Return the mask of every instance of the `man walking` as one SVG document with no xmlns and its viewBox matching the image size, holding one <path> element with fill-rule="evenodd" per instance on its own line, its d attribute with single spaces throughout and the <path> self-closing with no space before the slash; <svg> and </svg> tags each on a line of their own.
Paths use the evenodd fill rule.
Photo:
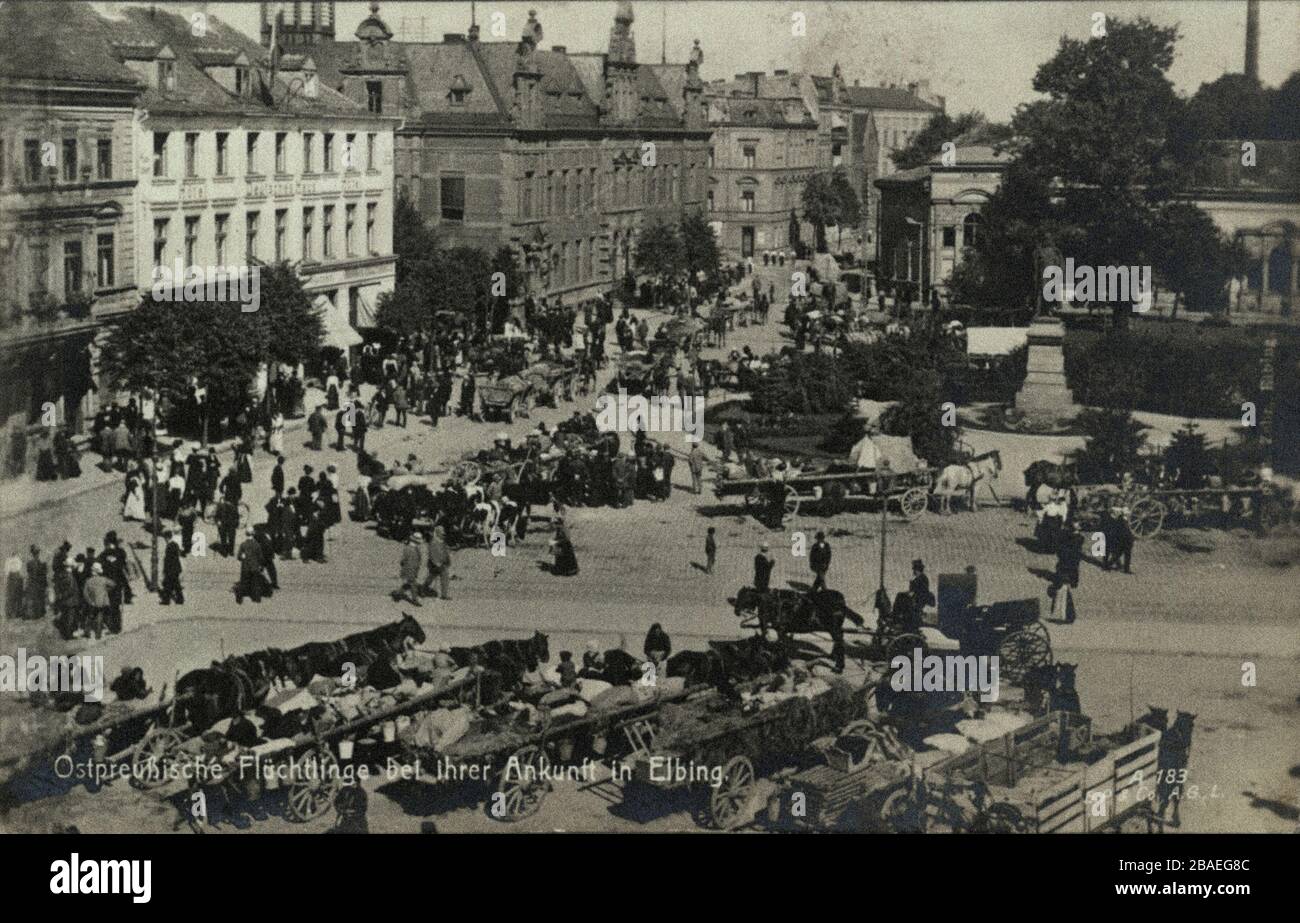
<svg viewBox="0 0 1300 923">
<path fill-rule="evenodd" d="M 1073 599 L 1073 590 L 1079 586 L 1080 566 L 1082 555 L 1082 536 L 1075 528 L 1069 527 L 1062 536 L 1058 550 L 1056 566 L 1052 585 L 1049 589 L 1049 594 L 1052 598 L 1052 614 L 1054 619 L 1064 624 L 1073 623 L 1076 619 L 1076 611 Z"/>
<path fill-rule="evenodd" d="M 705 553 L 706 557 L 705 574 L 713 574 L 717 553 L 716 532 L 715 527 L 708 527 L 705 542 Z"/>
<path fill-rule="evenodd" d="M 93 630 L 96 640 L 102 637 L 105 619 L 110 611 L 112 583 L 104 576 L 102 564 L 95 562 L 91 569 L 91 575 L 86 581 L 83 592 L 87 610 L 87 619 L 85 625 L 85 633 L 88 638 Z"/>
<path fill-rule="evenodd" d="M 244 596 L 248 596 L 255 603 L 261 603 L 261 583 L 264 564 L 261 545 L 255 540 L 253 528 L 249 527 L 245 531 L 245 539 L 240 545 L 238 551 L 238 559 L 240 563 L 240 579 L 235 594 L 237 604 L 242 604 Z"/>
<path fill-rule="evenodd" d="M 400 559 L 399 572 L 402 583 L 400 587 L 393 595 L 395 602 L 405 600 L 416 606 L 423 606 L 417 597 L 416 586 L 421 565 L 420 538 L 414 533 L 408 537 L 403 549 Z"/>
<path fill-rule="evenodd" d="M 307 422 L 309 431 L 311 435 L 311 449 L 319 452 L 322 448 L 322 443 L 323 435 L 327 427 L 326 421 L 320 405 L 317 405 L 309 417 Z"/>
<path fill-rule="evenodd" d="M 432 538 L 428 540 L 426 553 L 427 557 L 428 573 L 423 588 L 424 593 L 431 594 L 435 576 L 439 581 L 441 599 L 450 600 L 449 589 L 451 558 L 450 550 L 445 541 L 445 534 L 442 526 L 436 526 Z"/>
<path fill-rule="evenodd" d="M 688 457 L 688 465 L 691 477 L 693 493 L 697 495 L 702 494 L 702 478 L 704 467 L 704 458 L 698 442 L 694 442 Z"/>
<path fill-rule="evenodd" d="M 169 530 L 164 533 L 166 544 L 163 565 L 163 578 L 160 595 L 162 605 L 170 605 L 173 601 L 179 605 L 184 605 L 184 597 L 181 582 L 183 567 L 181 558 L 182 554 L 182 547 L 172 532 Z"/>
<path fill-rule="evenodd" d="M 810 552 L 810 568 L 816 576 L 811 589 L 814 593 L 826 589 L 826 574 L 830 566 L 832 557 L 832 548 L 825 539 L 825 533 L 819 530 L 816 534 L 816 540 Z"/>
<path fill-rule="evenodd" d="M 760 552 L 754 557 L 754 571 L 753 584 L 755 589 L 761 593 L 767 593 L 770 588 L 771 575 L 774 565 L 774 560 L 770 553 L 769 545 L 765 542 L 761 547 Z"/>
</svg>

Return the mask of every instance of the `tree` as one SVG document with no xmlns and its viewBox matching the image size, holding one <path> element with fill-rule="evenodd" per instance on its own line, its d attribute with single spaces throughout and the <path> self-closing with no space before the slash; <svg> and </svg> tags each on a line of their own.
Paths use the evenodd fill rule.
<svg viewBox="0 0 1300 923">
<path fill-rule="evenodd" d="M 638 237 L 634 257 L 638 271 L 655 279 L 660 295 L 669 284 L 677 280 L 685 270 L 687 263 L 682 238 L 677 228 L 669 224 L 657 222 L 644 229 Z"/>
<path fill-rule="evenodd" d="M 434 257 L 441 248 L 439 233 L 426 223 L 415 206 L 406 195 L 402 194 L 398 198 L 394 209 L 393 230 L 394 253 L 397 257 L 396 273 L 399 284 L 409 274 L 413 272 L 418 264 Z"/>
<path fill-rule="evenodd" d="M 1267 135 L 1270 110 L 1270 93 L 1261 86 L 1257 79 L 1238 73 L 1227 73 L 1212 82 L 1202 84 L 1187 105 L 1190 130 L 1203 139 L 1257 139 Z"/>
<path fill-rule="evenodd" d="M 835 223 L 839 215 L 840 202 L 833 188 L 830 175 L 826 173 L 816 173 L 809 177 L 804 186 L 801 197 L 804 218 L 814 226 L 816 238 L 815 243 L 817 252 L 826 252 L 825 230 L 827 226 Z"/>
<path fill-rule="evenodd" d="M 944 465 L 952 460 L 957 436 L 957 427 L 943 425 L 940 409 L 943 402 L 943 383 L 938 371 L 927 368 L 908 377 L 900 390 L 898 401 L 883 412 L 879 421 L 884 434 L 910 437 L 914 453 L 933 466 Z"/>
<path fill-rule="evenodd" d="M 1213 221 L 1203 210 L 1189 203 L 1177 202 L 1165 205 L 1156 216 L 1153 266 L 1159 280 L 1176 295 L 1171 316 L 1176 317 L 1180 302 L 1184 300 L 1190 310 L 1220 313 L 1226 306 L 1225 284 L 1229 278 L 1245 270 L 1238 252 L 1239 246 L 1222 236 Z"/>
<path fill-rule="evenodd" d="M 1124 472 L 1134 470 L 1138 465 L 1141 449 L 1145 442 L 1144 425 L 1135 421 L 1127 409 L 1090 409 L 1081 412 L 1076 420 L 1085 433 L 1085 447 L 1073 452 L 1071 456 L 1076 465 L 1080 482 L 1087 484 L 1118 483 Z"/>
<path fill-rule="evenodd" d="M 891 158 L 898 170 L 906 170 L 925 165 L 942 152 L 944 143 L 950 142 L 954 144 L 987 143 L 1006 138 L 1009 133 L 1008 126 L 989 123 L 983 113 L 975 110 L 952 117 L 943 112 L 935 113 L 923 128 L 913 136 L 906 147 L 891 154 Z"/>
<path fill-rule="evenodd" d="M 702 213 L 692 212 L 683 215 L 680 224 L 680 234 L 684 250 L 685 270 L 694 284 L 698 286 L 702 298 L 710 297 L 717 287 L 721 260 L 716 236 Z M 699 284 L 702 272 L 704 282 Z"/>
<path fill-rule="evenodd" d="M 1165 468 L 1174 473 L 1174 485 L 1181 489 L 1198 489 L 1204 486 L 1207 479 L 1214 472 L 1214 465 L 1204 432 L 1200 432 L 1196 423 L 1188 420 L 1180 430 L 1174 433 L 1164 455 Z"/>
<path fill-rule="evenodd" d="M 1300 140 L 1300 121 L 1295 114 L 1300 111 L 1300 71 L 1292 73 L 1281 85 L 1269 94 L 1269 110 L 1266 137 L 1275 140 Z"/>
<path fill-rule="evenodd" d="M 256 314 L 265 326 L 261 334 L 266 356 L 272 361 L 294 365 L 316 357 L 324 336 L 323 318 L 304 289 L 300 278 L 287 263 L 260 265 L 260 307 Z"/>
<path fill-rule="evenodd" d="M 835 224 L 838 230 L 837 241 L 837 249 L 842 245 L 842 232 L 845 227 L 856 227 L 861 219 L 861 205 L 857 195 L 844 170 L 836 170 L 831 174 L 830 189 L 835 201 Z"/>
</svg>

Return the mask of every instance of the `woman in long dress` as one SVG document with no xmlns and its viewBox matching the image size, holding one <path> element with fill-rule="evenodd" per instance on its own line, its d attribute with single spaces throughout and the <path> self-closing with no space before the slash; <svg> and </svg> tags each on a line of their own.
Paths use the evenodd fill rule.
<svg viewBox="0 0 1300 923">
<path fill-rule="evenodd" d="M 126 488 L 123 498 L 122 516 L 125 520 L 142 522 L 146 519 L 145 498 L 144 490 L 139 480 L 131 476 L 127 481 Z"/>
<path fill-rule="evenodd" d="M 271 454 L 283 454 L 284 448 L 284 438 L 285 420 L 283 414 L 278 411 L 271 417 L 268 440 L 268 448 Z"/>
</svg>

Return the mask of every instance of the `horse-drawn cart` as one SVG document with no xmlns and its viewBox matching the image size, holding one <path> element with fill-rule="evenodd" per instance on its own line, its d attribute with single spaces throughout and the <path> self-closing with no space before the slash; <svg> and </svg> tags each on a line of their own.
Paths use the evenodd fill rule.
<svg viewBox="0 0 1300 923">
<path fill-rule="evenodd" d="M 508 423 L 513 422 L 515 415 L 526 416 L 534 387 L 533 382 L 519 375 L 510 375 L 479 385 L 478 390 L 482 415 L 485 420 L 494 415 Z"/>
<path fill-rule="evenodd" d="M 715 495 L 720 498 L 740 496 L 751 513 L 776 521 L 778 515 L 783 522 L 814 506 L 828 512 L 860 503 L 894 503 L 900 516 L 909 521 L 923 515 L 928 508 L 932 469 L 921 469 L 908 472 L 828 471 L 798 475 L 790 478 L 750 478 L 720 479 L 715 486 Z"/>
<path fill-rule="evenodd" d="M 577 371 L 576 364 L 545 361 L 532 365 L 522 373 L 522 377 L 528 381 L 531 389 L 530 394 L 533 403 L 557 407 L 560 400 L 572 401 L 573 397 L 573 384 Z"/>
</svg>

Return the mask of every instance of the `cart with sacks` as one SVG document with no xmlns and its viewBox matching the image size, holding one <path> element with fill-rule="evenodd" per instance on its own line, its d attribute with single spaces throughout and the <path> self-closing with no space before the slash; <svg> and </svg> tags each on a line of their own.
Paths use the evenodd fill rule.
<svg viewBox="0 0 1300 923">
<path fill-rule="evenodd" d="M 480 403 L 480 411 L 483 419 L 498 418 L 510 424 L 516 416 L 527 417 L 535 385 L 534 381 L 519 374 L 512 374 L 479 384 L 477 389 Z"/>
</svg>

